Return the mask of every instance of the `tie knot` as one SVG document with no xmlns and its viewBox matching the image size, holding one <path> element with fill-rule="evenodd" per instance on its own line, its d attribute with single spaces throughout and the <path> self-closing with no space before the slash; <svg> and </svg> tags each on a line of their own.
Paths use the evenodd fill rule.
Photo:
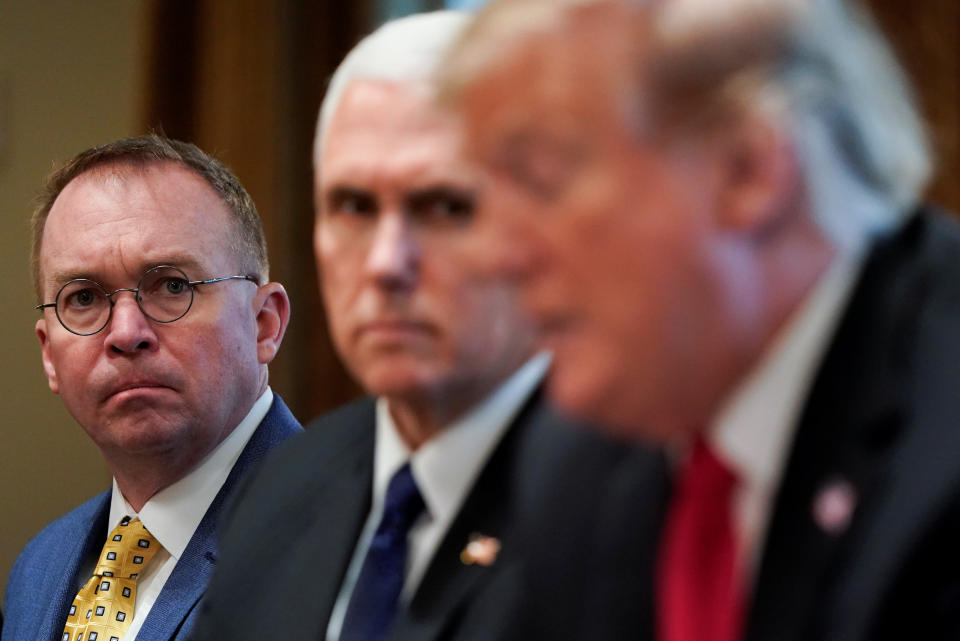
<svg viewBox="0 0 960 641">
<path fill-rule="evenodd" d="M 411 466 L 408 462 L 396 472 L 389 483 L 386 495 L 381 529 L 406 532 L 426 506 L 412 474 Z"/>
<path fill-rule="evenodd" d="M 126 578 L 136 578 L 157 552 L 160 546 L 138 518 L 131 520 L 125 517 L 117 527 L 111 531 L 101 554 L 95 573 L 101 576 L 112 576 Z"/>
<path fill-rule="evenodd" d="M 716 456 L 704 439 L 698 438 L 695 443 L 689 459 L 681 471 L 679 482 L 679 488 L 699 493 L 714 493 L 721 496 L 729 494 L 733 489 L 737 481 L 737 476 L 725 463 Z"/>
</svg>

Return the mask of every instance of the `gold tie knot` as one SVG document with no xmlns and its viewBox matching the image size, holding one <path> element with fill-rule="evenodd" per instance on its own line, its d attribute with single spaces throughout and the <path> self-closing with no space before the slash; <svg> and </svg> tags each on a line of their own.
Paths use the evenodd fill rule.
<svg viewBox="0 0 960 641">
<path fill-rule="evenodd" d="M 61 641 L 121 641 L 133 618 L 137 578 L 161 547 L 138 519 L 124 518 L 118 526 L 110 533 L 102 551 L 94 574 L 80 590 L 71 605 Z"/>
<path fill-rule="evenodd" d="M 98 564 L 95 570 L 95 574 L 106 577 L 136 578 L 157 552 L 159 547 L 152 535 L 148 532 L 139 519 L 130 520 L 126 517 L 110 534 L 101 554 Z"/>
</svg>

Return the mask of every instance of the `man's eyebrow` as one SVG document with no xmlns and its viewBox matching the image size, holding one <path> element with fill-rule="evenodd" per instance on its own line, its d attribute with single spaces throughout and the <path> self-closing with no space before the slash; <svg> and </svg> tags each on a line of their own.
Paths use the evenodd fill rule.
<svg viewBox="0 0 960 641">
<path fill-rule="evenodd" d="M 197 259 L 191 256 L 178 254 L 168 255 L 158 258 L 143 261 L 140 265 L 140 272 L 141 274 L 154 267 L 161 265 L 167 265 L 179 268 L 185 272 L 192 278 L 204 278 L 211 277 L 207 274 L 201 274 L 203 270 Z"/>
<path fill-rule="evenodd" d="M 374 193 L 370 190 L 351 186 L 344 184 L 336 184 L 324 190 L 322 194 L 323 200 L 326 204 L 331 205 L 350 198 L 367 199 L 375 199 Z"/>
<path fill-rule="evenodd" d="M 53 272 L 46 276 L 45 280 L 50 283 L 59 286 L 71 280 L 80 279 L 86 279 L 96 281 L 98 280 L 94 272 L 79 270 L 63 270 Z"/>
<path fill-rule="evenodd" d="M 191 256 L 180 254 L 168 254 L 158 258 L 141 261 L 136 270 L 137 278 L 150 269 L 162 265 L 168 265 L 176 267 L 184 271 L 190 278 L 206 278 L 210 276 L 203 273 L 203 269 L 197 260 Z M 70 280 L 79 279 L 88 279 L 106 286 L 105 279 L 97 270 L 76 269 L 71 269 L 54 271 L 46 277 L 47 282 L 52 283 L 58 288 Z"/>
<path fill-rule="evenodd" d="M 477 189 L 472 187 L 463 187 L 453 184 L 435 184 L 419 188 L 408 189 L 403 200 L 410 206 L 420 205 L 442 200 L 455 201 L 471 204 L 477 200 Z"/>
</svg>

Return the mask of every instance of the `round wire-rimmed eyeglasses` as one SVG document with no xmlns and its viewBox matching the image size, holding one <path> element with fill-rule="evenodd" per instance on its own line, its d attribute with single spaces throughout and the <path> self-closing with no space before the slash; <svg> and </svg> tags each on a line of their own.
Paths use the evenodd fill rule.
<svg viewBox="0 0 960 641">
<path fill-rule="evenodd" d="M 155 322 L 170 323 L 180 319 L 188 313 L 193 304 L 195 288 L 200 285 L 212 284 L 231 280 L 245 280 L 259 285 L 259 279 L 249 275 L 235 275 L 191 281 L 183 271 L 171 265 L 160 265 L 148 269 L 140 278 L 136 288 L 119 288 L 110 292 L 97 282 L 86 278 L 79 278 L 68 281 L 59 289 L 54 301 L 37 305 L 35 309 L 53 308 L 60 323 L 66 330 L 76 335 L 87 336 L 95 334 L 104 329 L 110 322 L 115 301 L 112 297 L 121 292 L 131 292 L 143 314 Z"/>
</svg>

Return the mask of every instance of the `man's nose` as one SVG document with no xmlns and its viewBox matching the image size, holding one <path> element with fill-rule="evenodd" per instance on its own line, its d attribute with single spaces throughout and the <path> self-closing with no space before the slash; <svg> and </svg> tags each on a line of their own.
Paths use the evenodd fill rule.
<svg viewBox="0 0 960 641">
<path fill-rule="evenodd" d="M 384 288 L 392 290 L 412 289 L 417 284 L 421 249 L 415 233 L 401 214 L 384 214 L 378 222 L 366 261 L 366 270 L 371 277 Z"/>
<path fill-rule="evenodd" d="M 111 317 L 108 325 L 104 330 L 107 334 L 105 338 L 105 344 L 112 352 L 131 354 L 140 351 L 148 351 L 157 347 L 157 337 L 153 323 L 143 312 L 137 303 L 134 292 L 117 292 L 114 296 Z"/>
</svg>

